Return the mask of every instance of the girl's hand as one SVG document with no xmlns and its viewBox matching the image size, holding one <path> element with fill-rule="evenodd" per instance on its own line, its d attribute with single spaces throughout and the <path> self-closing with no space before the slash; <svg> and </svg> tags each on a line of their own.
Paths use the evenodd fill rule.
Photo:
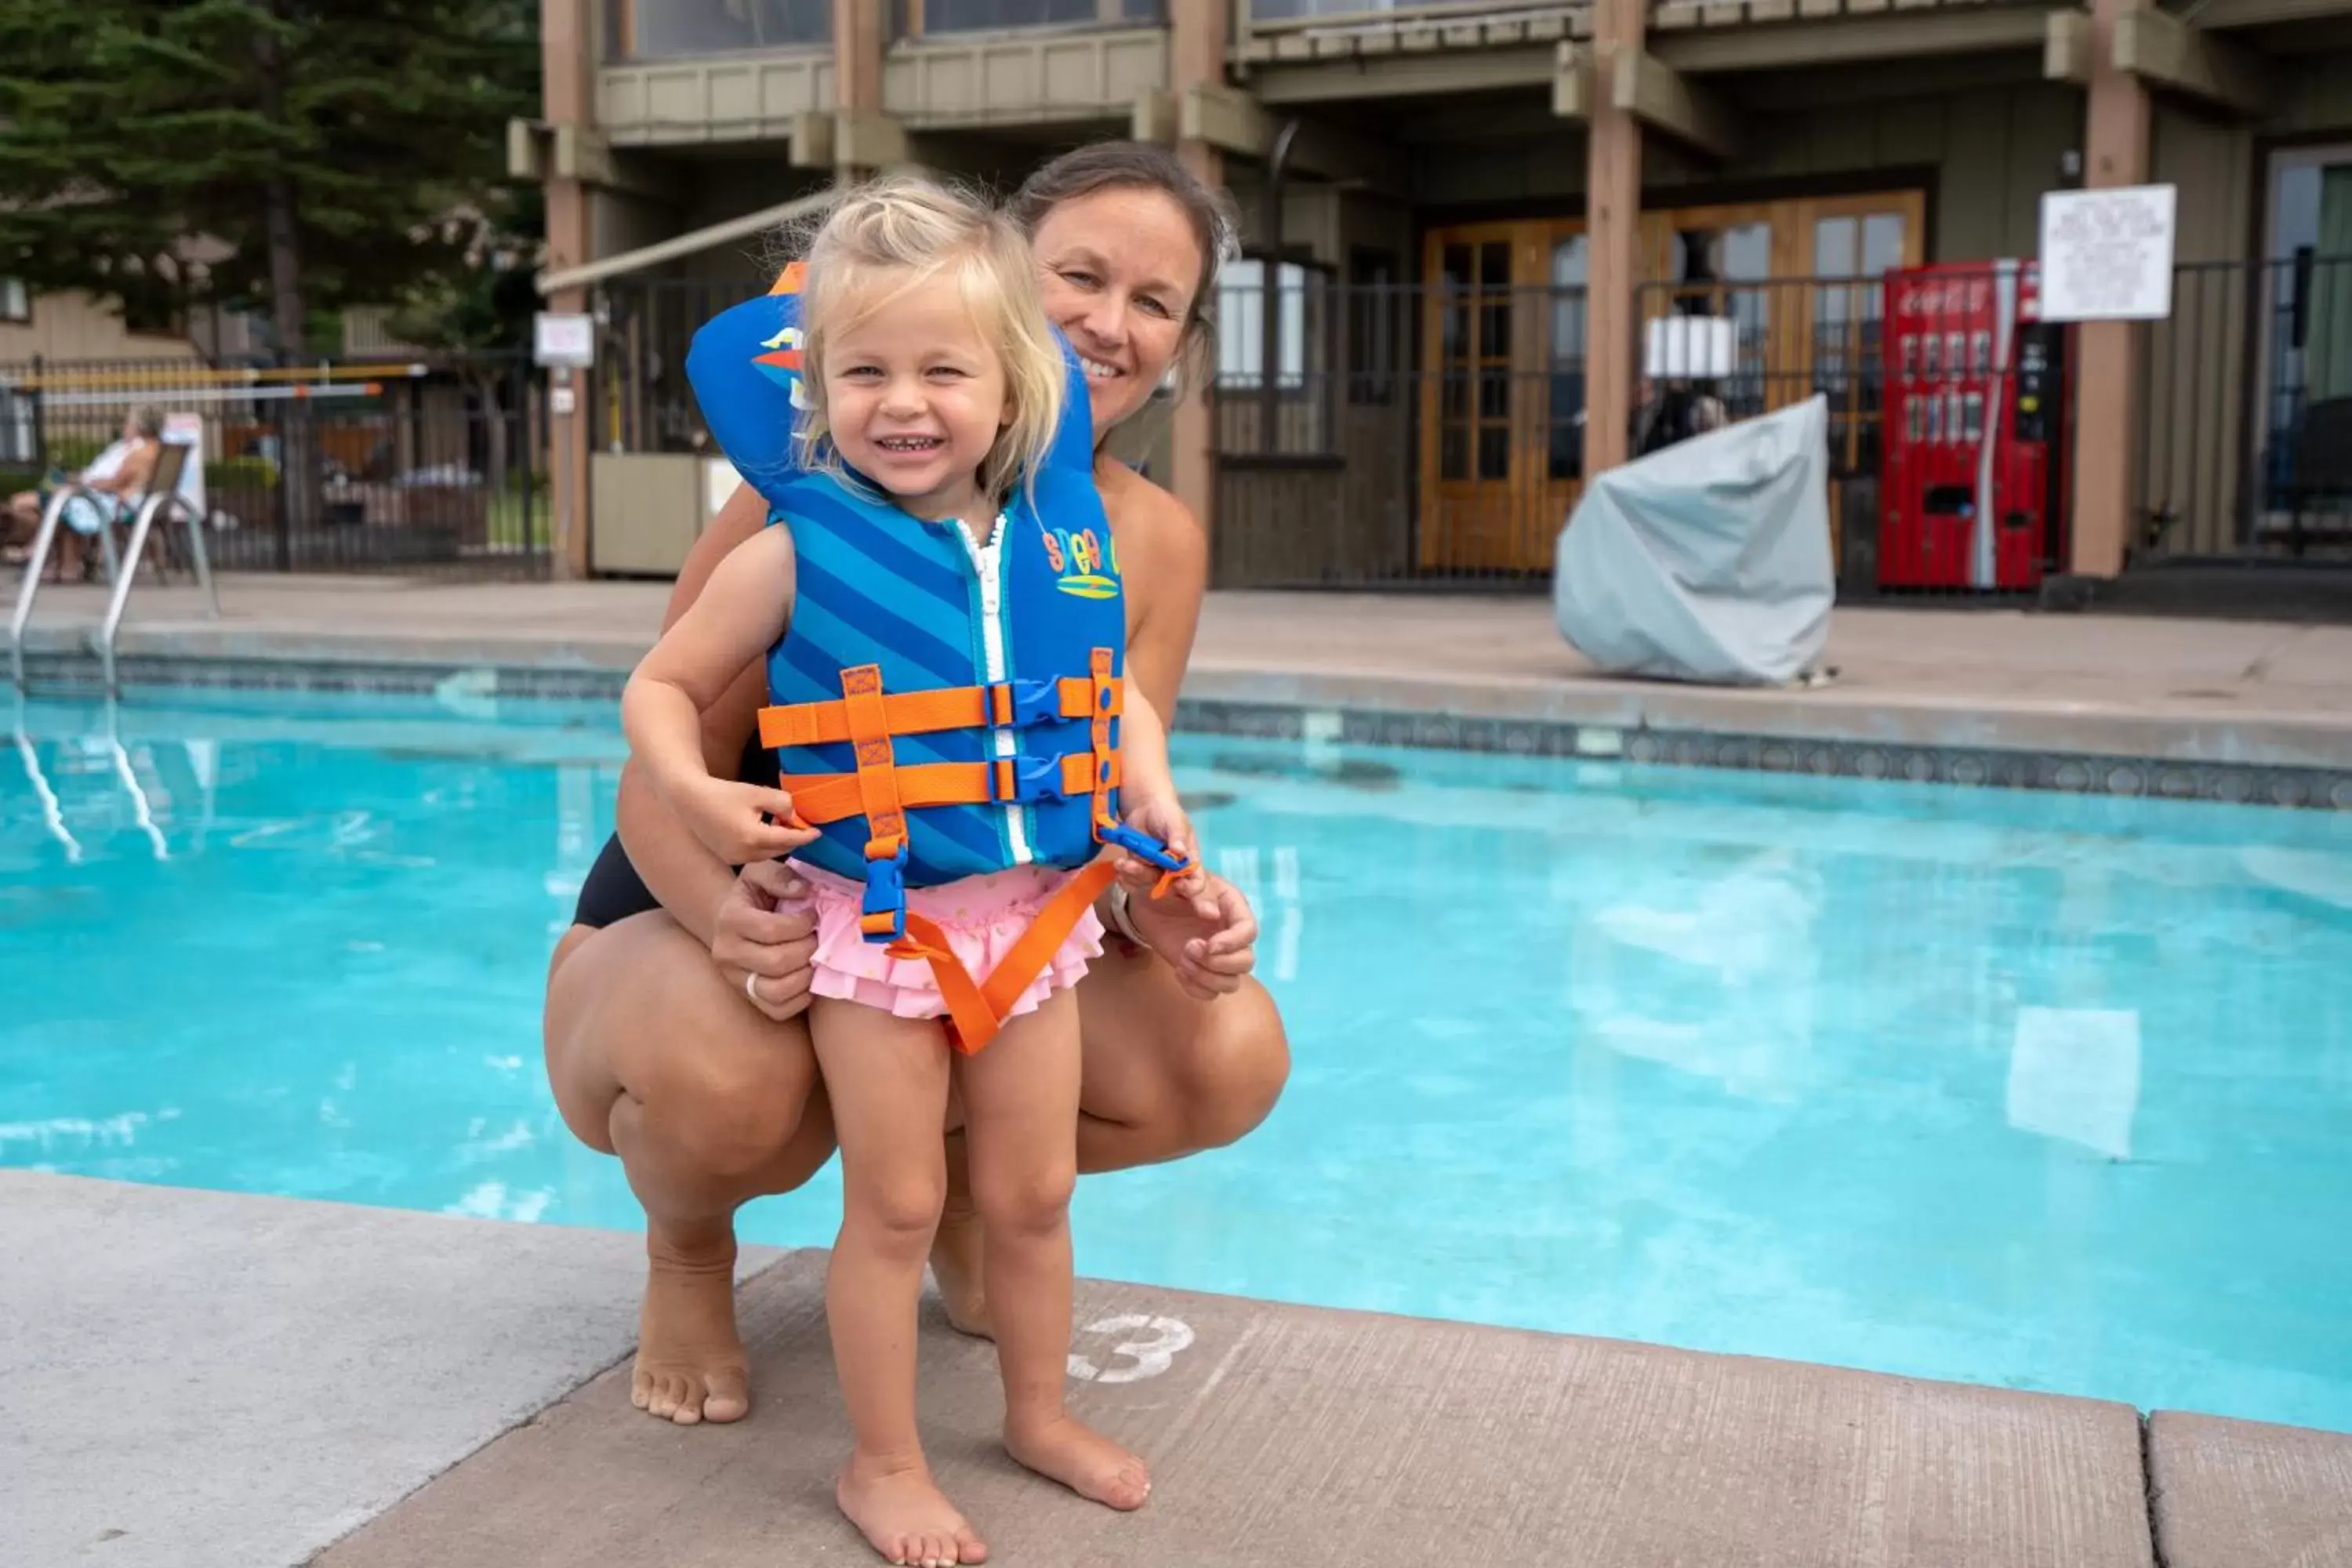
<svg viewBox="0 0 2352 1568">
<path fill-rule="evenodd" d="M 1257 922 L 1241 893 L 1224 879 L 1201 872 L 1201 888 L 1188 896 L 1172 892 L 1164 898 L 1131 897 L 1127 909 L 1129 921 L 1148 947 L 1169 964 L 1184 991 L 1204 1001 L 1234 992 L 1254 967 Z"/>
<path fill-rule="evenodd" d="M 1134 801 L 1126 813 L 1124 826 L 1160 840 L 1176 858 L 1192 861 L 1191 869 L 1174 875 L 1167 889 L 1171 894 L 1195 897 L 1206 886 L 1189 821 L 1174 796 Z M 1165 872 L 1151 862 L 1131 853 L 1124 854 L 1118 875 L 1132 891 L 1155 890 Z"/>
<path fill-rule="evenodd" d="M 790 795 L 782 789 L 704 776 L 681 792 L 674 802 L 679 815 L 706 847 L 730 864 L 744 865 L 774 859 L 816 839 L 817 830 L 800 825 Z"/>
<path fill-rule="evenodd" d="M 758 859 L 744 865 L 713 918 L 710 954 L 731 988 L 743 993 L 760 1012 L 780 1023 L 807 1008 L 815 945 L 815 924 L 807 885 L 785 862 Z"/>
</svg>

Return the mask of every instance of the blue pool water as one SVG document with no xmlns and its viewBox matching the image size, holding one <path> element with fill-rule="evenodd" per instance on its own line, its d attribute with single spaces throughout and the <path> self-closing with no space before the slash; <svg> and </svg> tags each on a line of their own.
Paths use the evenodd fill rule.
<svg viewBox="0 0 2352 1568">
<path fill-rule="evenodd" d="M 1274 1118 L 1234 1149 L 1081 1184 L 1076 1231 L 1084 1272 L 1201 1289 L 1790 1357 L 2352 1429 L 2352 824 L 2326 815 L 1186 738 L 1178 758 L 1214 862 L 1253 895 L 1265 925 L 1261 963 L 1293 1026 L 1296 1077 Z M 534 1222 L 633 1227 L 641 1222 L 614 1163 L 573 1142 L 550 1105 L 536 1026 L 545 954 L 608 827 L 621 750 L 608 706 L 237 696 L 98 707 L 33 703 L 0 764 L 0 1163 L 132 1180 L 321 1197 Z M 747 1210 L 746 1236 L 784 1245 L 827 1241 L 839 1195 L 831 1170 L 809 1189 Z"/>
</svg>

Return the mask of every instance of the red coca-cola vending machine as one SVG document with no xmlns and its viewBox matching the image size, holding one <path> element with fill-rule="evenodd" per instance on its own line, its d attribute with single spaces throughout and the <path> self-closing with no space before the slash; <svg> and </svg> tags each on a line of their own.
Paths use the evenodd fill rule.
<svg viewBox="0 0 2352 1568">
<path fill-rule="evenodd" d="M 2065 443 L 2064 328 L 2040 321 L 2037 267 L 2032 261 L 2006 260 L 1903 268 L 1885 275 L 1884 485 L 1877 577 L 1882 587 L 1996 591 L 2032 589 L 2058 559 L 2063 545 Z"/>
</svg>

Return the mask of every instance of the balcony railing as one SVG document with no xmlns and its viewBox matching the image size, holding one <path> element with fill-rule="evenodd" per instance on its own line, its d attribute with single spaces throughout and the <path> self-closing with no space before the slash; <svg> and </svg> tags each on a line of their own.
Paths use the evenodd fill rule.
<svg viewBox="0 0 2352 1568">
<path fill-rule="evenodd" d="M 605 58 L 614 61 L 668 59 L 745 51 L 824 47 L 832 41 L 832 0 L 607 0 Z"/>
<path fill-rule="evenodd" d="M 892 38 L 899 40 L 995 32 L 1015 32 L 1051 28 L 1158 25 L 1167 21 L 1167 0 L 892 0 Z"/>
</svg>

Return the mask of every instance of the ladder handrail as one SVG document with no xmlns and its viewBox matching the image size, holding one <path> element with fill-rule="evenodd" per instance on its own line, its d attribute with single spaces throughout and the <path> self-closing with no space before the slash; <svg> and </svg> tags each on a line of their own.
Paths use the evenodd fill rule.
<svg viewBox="0 0 2352 1568">
<path fill-rule="evenodd" d="M 112 541 L 114 498 L 75 480 L 59 485 L 44 508 L 33 546 L 26 563 L 8 630 L 12 680 L 19 691 L 24 688 L 23 637 L 43 580 L 48 555 L 66 505 L 78 495 L 102 508 L 110 521 L 100 531 L 110 580 L 119 575 L 119 565 Z"/>
<path fill-rule="evenodd" d="M 203 538 L 203 521 L 179 492 L 176 473 L 172 485 L 151 493 L 135 515 L 131 540 L 121 567 L 114 579 L 108 609 L 98 636 L 108 696 L 119 695 L 115 645 L 120 625 L 151 530 L 159 511 L 178 510 L 187 526 L 193 568 L 206 595 L 210 619 L 221 618 L 217 595 Z"/>
</svg>

